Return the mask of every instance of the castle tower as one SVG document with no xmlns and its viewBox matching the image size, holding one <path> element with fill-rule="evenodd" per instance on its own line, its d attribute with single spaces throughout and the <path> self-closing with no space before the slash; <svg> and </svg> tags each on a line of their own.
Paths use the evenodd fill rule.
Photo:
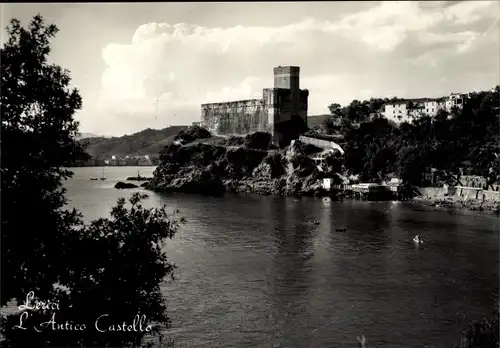
<svg viewBox="0 0 500 348">
<path fill-rule="evenodd" d="M 300 67 L 296 66 L 286 66 L 284 67 L 280 66 L 275 68 L 274 69 L 274 88 L 286 89 L 290 90 L 291 104 L 291 111 L 293 115 L 299 115 L 300 99 Z"/>
<path fill-rule="evenodd" d="M 274 88 L 278 88 L 294 90 L 299 90 L 300 88 L 299 81 L 300 67 L 294 66 L 288 66 L 284 67 L 280 66 L 274 68 Z"/>
</svg>

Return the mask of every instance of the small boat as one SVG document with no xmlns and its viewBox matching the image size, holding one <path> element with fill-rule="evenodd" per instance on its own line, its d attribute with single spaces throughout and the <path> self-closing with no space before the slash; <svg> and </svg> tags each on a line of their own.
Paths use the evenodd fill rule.
<svg viewBox="0 0 500 348">
<path fill-rule="evenodd" d="M 417 244 L 421 244 L 423 243 L 423 239 L 419 237 L 421 236 L 417 235 L 413 238 L 413 241 Z"/>
<path fill-rule="evenodd" d="M 318 225 L 320 224 L 320 221 L 316 220 L 309 220 L 308 222 L 309 224 Z"/>
<path fill-rule="evenodd" d="M 104 175 L 104 168 L 102 168 L 102 174 L 100 178 L 94 177 L 93 176 L 90 180 L 94 181 L 95 180 L 106 180 L 106 177 Z"/>
<path fill-rule="evenodd" d="M 348 230 L 348 226 L 346 225 L 339 228 L 336 228 L 336 231 L 339 232 L 346 232 Z"/>
<path fill-rule="evenodd" d="M 102 175 L 100 179 L 101 180 L 106 180 L 106 177 L 104 175 L 104 168 L 102 168 Z"/>
</svg>

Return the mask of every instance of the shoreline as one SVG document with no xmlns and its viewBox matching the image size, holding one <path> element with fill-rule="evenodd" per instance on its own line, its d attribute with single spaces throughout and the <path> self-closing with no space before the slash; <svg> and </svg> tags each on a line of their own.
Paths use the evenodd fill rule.
<svg viewBox="0 0 500 348">
<path fill-rule="evenodd" d="M 459 210 L 463 209 L 468 211 L 472 211 L 481 213 L 485 213 L 491 215 L 499 216 L 500 203 L 493 201 L 483 201 L 471 199 L 465 199 L 461 197 L 454 196 L 436 197 L 432 197 L 420 196 L 418 197 L 414 197 L 411 201 L 427 206 L 432 206 L 438 208 L 451 208 L 449 209 Z"/>
<path fill-rule="evenodd" d="M 244 181 L 238 182 L 231 181 L 224 183 L 224 189 L 216 193 L 208 194 L 211 195 L 222 196 L 227 193 L 239 195 L 280 196 L 298 198 L 305 197 L 328 198 L 334 201 L 354 200 L 369 201 L 392 201 L 413 203 L 425 206 L 457 210 L 464 210 L 482 213 L 489 215 L 499 216 L 500 203 L 493 201 L 482 201 L 470 199 L 464 199 L 460 197 L 453 196 L 437 197 L 419 196 L 403 200 L 394 198 L 395 199 L 373 200 L 359 199 L 343 196 L 341 191 L 335 192 L 330 192 L 320 189 L 314 189 L 302 192 L 285 192 L 274 189 L 270 185 L 266 185 L 261 182 L 257 184 Z M 167 190 L 156 190 L 145 185 L 143 188 L 155 192 L 176 192 L 190 194 L 207 194 L 193 191 L 171 189 Z"/>
</svg>

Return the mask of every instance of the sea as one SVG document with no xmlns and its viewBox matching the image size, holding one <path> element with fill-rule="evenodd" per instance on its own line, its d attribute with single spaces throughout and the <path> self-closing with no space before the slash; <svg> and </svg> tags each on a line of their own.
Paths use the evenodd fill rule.
<svg viewBox="0 0 500 348">
<path fill-rule="evenodd" d="M 151 176 L 155 167 L 72 168 L 75 177 L 65 182 L 70 206 L 81 211 L 86 221 L 107 216 L 119 197 L 129 198 L 133 192 L 142 191 L 150 196 L 144 205 L 151 207 L 166 205 L 170 212 L 177 208 L 186 221 L 165 248 L 170 261 L 177 265 L 175 281 L 165 281 L 162 288 L 173 327 L 165 332 L 181 347 L 261 348 L 357 347 L 357 336 L 366 336 L 367 348 L 448 347 L 460 341 L 460 332 L 468 322 L 490 313 L 499 291 L 499 218 L 483 213 L 448 209 L 401 202 L 332 201 L 319 198 L 302 198 L 227 194 L 223 198 L 173 193 L 158 194 L 141 189 L 118 190 L 114 188 L 115 183 L 133 175 Z M 417 246 L 412 240 L 418 233 L 425 241 Z M 89 180 L 104 174 L 106 181 Z M 348 226 L 347 231 L 336 231 L 343 226 Z"/>
</svg>

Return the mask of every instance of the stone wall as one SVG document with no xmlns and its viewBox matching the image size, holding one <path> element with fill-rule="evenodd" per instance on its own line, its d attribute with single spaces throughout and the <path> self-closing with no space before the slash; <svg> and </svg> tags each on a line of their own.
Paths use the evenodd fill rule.
<svg viewBox="0 0 500 348">
<path fill-rule="evenodd" d="M 487 182 L 486 178 L 481 176 L 465 175 L 461 175 L 460 180 L 461 184 L 465 187 L 482 188 L 486 186 Z"/>
<path fill-rule="evenodd" d="M 498 191 L 482 190 L 483 201 L 494 202 L 500 202 L 500 192 Z"/>
<path fill-rule="evenodd" d="M 321 148 L 331 148 L 339 150 L 344 155 L 344 151 L 341 147 L 341 146 L 336 143 L 335 142 L 321 139 L 318 139 L 306 136 L 301 136 L 300 135 L 299 140 L 305 143 L 314 145 Z"/>
<path fill-rule="evenodd" d="M 449 190 L 451 188 L 449 187 L 419 187 L 418 190 L 420 193 L 422 197 L 429 198 L 436 198 L 443 197 L 446 195 L 451 194 Z"/>
<path fill-rule="evenodd" d="M 496 202 L 500 202 L 500 191 L 484 190 L 479 188 L 467 187 L 462 187 L 458 186 L 456 191 L 456 195 L 464 199 L 472 199 L 481 201 Z"/>
<path fill-rule="evenodd" d="M 446 187 L 419 187 L 418 190 L 421 194 L 422 197 L 429 198 L 443 198 L 446 196 L 451 196 L 453 195 L 463 200 L 473 200 L 489 202 L 500 202 L 500 192 L 496 191 L 488 190 L 484 190 L 479 188 L 456 186 L 458 187 L 451 186 Z"/>
<path fill-rule="evenodd" d="M 473 199 L 475 200 L 480 199 L 480 201 L 483 197 L 482 196 L 482 191 L 484 191 L 480 188 L 468 187 L 459 187 L 461 186 L 457 187 L 456 195 L 464 199 Z"/>
<path fill-rule="evenodd" d="M 256 132 L 268 132 L 272 131 L 272 126 L 268 121 L 268 111 L 264 104 L 264 100 L 260 99 L 253 99 L 251 100 L 244 100 L 231 102 L 204 104 L 202 106 L 202 113 L 201 120 L 202 126 L 215 135 L 244 135 Z"/>
</svg>

